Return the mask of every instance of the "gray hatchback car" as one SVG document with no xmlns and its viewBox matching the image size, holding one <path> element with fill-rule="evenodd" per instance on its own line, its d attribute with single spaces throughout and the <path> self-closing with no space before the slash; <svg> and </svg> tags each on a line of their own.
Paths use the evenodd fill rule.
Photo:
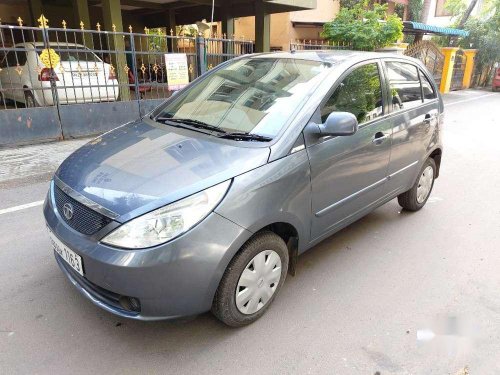
<svg viewBox="0 0 500 375">
<path fill-rule="evenodd" d="M 288 273 L 294 273 L 297 256 L 342 228 L 396 197 L 404 210 L 417 211 L 425 205 L 439 171 L 442 153 L 441 130 L 443 103 L 431 75 L 419 61 L 395 55 L 346 51 L 328 53 L 314 52 L 246 55 L 219 65 L 170 98 L 147 117 L 121 126 L 91 141 L 66 159 L 55 174 L 44 207 L 44 212 L 57 263 L 73 285 L 96 305 L 119 316 L 142 320 L 170 319 L 195 315 L 211 310 L 220 320 L 231 326 L 246 325 L 262 316 L 276 297 Z"/>
</svg>

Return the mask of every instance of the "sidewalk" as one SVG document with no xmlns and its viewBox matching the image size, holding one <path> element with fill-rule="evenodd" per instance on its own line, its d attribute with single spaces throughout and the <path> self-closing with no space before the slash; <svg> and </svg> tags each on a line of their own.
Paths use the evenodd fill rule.
<svg viewBox="0 0 500 375">
<path fill-rule="evenodd" d="M 90 140 L 89 137 L 84 139 L 80 139 L 48 143 L 10 148 L 0 149 L 0 186 L 16 182 L 33 182 L 49 180 L 52 175 L 64 159 L 72 152 Z"/>
</svg>

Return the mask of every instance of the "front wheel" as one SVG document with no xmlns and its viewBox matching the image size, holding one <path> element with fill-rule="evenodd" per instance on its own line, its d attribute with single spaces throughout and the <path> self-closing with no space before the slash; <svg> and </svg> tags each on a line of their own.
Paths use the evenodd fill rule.
<svg viewBox="0 0 500 375">
<path fill-rule="evenodd" d="M 258 234 L 247 242 L 229 264 L 220 283 L 213 301 L 212 312 L 216 317 L 229 326 L 237 327 L 249 324 L 261 317 L 269 307 L 278 293 L 286 278 L 289 260 L 288 249 L 283 239 L 274 233 L 266 231 Z"/>
<path fill-rule="evenodd" d="M 436 166 L 435 162 L 432 158 L 428 158 L 424 164 L 416 181 L 412 188 L 406 192 L 399 195 L 398 198 L 398 203 L 405 209 L 411 211 L 418 211 L 424 206 L 428 199 L 432 190 L 436 174 Z"/>
</svg>

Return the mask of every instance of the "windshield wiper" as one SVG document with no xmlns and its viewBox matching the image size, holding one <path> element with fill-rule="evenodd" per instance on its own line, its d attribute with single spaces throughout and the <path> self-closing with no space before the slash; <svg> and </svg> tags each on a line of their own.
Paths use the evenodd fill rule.
<svg viewBox="0 0 500 375">
<path fill-rule="evenodd" d="M 223 138 L 236 140 L 245 141 L 251 141 L 268 142 L 272 140 L 272 138 L 270 137 L 257 134 L 253 134 L 246 132 L 232 132 L 230 133 L 226 133 L 220 136 L 219 137 L 219 138 Z"/>
<path fill-rule="evenodd" d="M 226 131 L 216 126 L 214 126 L 198 120 L 181 118 L 158 117 L 154 120 L 161 122 L 168 122 L 176 124 L 185 125 L 189 128 L 193 127 L 199 129 L 203 129 L 207 130 L 214 131 L 224 134 L 226 133 Z"/>
</svg>

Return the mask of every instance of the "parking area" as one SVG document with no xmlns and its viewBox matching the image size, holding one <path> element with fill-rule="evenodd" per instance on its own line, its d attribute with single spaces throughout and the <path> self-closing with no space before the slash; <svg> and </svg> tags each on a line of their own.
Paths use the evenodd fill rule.
<svg viewBox="0 0 500 375">
<path fill-rule="evenodd" d="M 231 330 L 208 314 L 187 321 L 146 323 L 120 319 L 97 308 L 77 293 L 57 267 L 46 231 L 41 207 L 51 175 L 63 158 L 86 140 L 79 140 L 0 150 L 0 345 L 0 372 L 4 374 L 19 373 L 77 373 L 266 374 L 308 373 L 317 374 L 500 374 L 498 355 L 500 351 L 500 252 L 500 196 L 497 191 L 500 184 L 500 148 L 497 140 L 500 136 L 500 93 L 474 90 L 466 90 L 447 94 L 444 133 L 445 146 L 440 177 L 426 207 L 417 213 L 405 213 L 394 200 L 316 246 L 299 258 L 296 277 L 288 277 L 276 301 L 264 317 L 251 326 Z"/>
</svg>

